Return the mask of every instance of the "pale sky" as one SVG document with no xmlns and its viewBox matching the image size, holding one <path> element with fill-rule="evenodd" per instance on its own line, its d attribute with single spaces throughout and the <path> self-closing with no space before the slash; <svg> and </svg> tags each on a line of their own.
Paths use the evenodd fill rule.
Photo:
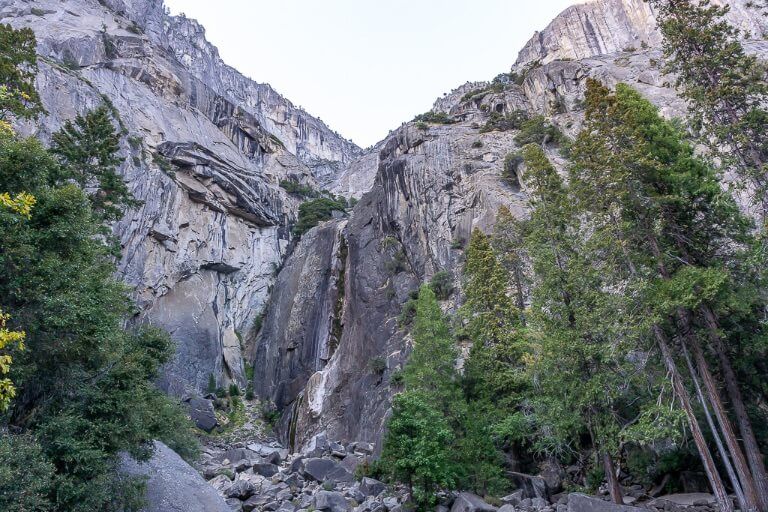
<svg viewBox="0 0 768 512">
<path fill-rule="evenodd" d="M 183 13 L 202 22 L 210 42 L 217 46 L 224 61 L 255 81 L 269 83 L 280 93 L 364 148 L 383 139 L 391 129 L 430 109 L 436 98 L 468 81 L 489 80 L 499 73 L 508 71 L 519 50 L 535 31 L 542 29 L 565 7 L 579 2 L 574 0 L 334 0 L 165 0 L 173 14 Z"/>
</svg>

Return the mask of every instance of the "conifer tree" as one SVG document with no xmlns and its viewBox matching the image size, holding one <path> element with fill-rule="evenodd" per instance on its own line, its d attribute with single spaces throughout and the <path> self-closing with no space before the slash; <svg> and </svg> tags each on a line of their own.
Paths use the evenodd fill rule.
<svg viewBox="0 0 768 512">
<path fill-rule="evenodd" d="M 529 359 L 529 371 L 535 384 L 530 397 L 538 433 L 534 435 L 534 448 L 550 455 L 560 455 L 579 449 L 579 441 L 586 432 L 591 439 L 608 482 L 611 496 L 615 503 L 623 503 L 613 456 L 618 454 L 622 430 L 629 421 L 620 414 L 620 408 L 632 399 L 639 404 L 643 397 L 633 383 L 638 373 L 628 357 L 631 337 L 625 328 L 628 323 L 612 321 L 618 313 L 625 313 L 621 297 L 604 292 L 599 270 L 591 263 L 596 256 L 582 243 L 578 220 L 571 207 L 567 188 L 539 145 L 527 145 L 522 150 L 525 166 L 524 180 L 533 211 L 526 225 L 525 248 L 530 257 L 535 276 L 532 292 L 531 331 L 533 354 Z"/>
<path fill-rule="evenodd" d="M 766 68 L 754 56 L 746 54 L 739 40 L 743 34 L 724 19 L 731 7 L 713 5 L 707 0 L 650 0 L 656 8 L 659 26 L 664 37 L 663 49 L 667 60 L 666 72 L 675 73 L 678 92 L 687 100 L 692 121 L 701 134 L 700 141 L 722 160 L 725 169 L 733 169 L 744 182 L 751 185 L 756 210 L 765 224 L 768 213 L 768 109 L 768 78 Z"/>
<path fill-rule="evenodd" d="M 58 156 L 64 167 L 65 177 L 72 179 L 85 189 L 92 187 L 96 189 L 90 196 L 93 208 L 103 219 L 109 221 L 119 219 L 125 206 L 137 205 L 125 183 L 117 173 L 117 168 L 124 160 L 118 155 L 121 137 L 113 124 L 111 111 L 105 104 L 84 115 L 77 116 L 75 120 L 66 122 L 62 129 L 53 135 L 52 152 Z"/>
<path fill-rule="evenodd" d="M 526 259 L 523 248 L 524 223 L 514 217 L 507 207 L 501 206 L 498 211 L 496 223 L 492 234 L 491 243 L 502 265 L 511 276 L 515 306 L 519 312 L 521 324 L 525 325 L 525 316 L 524 312 L 526 291 L 528 284 L 526 277 Z"/>
<path fill-rule="evenodd" d="M 735 204 L 720 187 L 711 168 L 695 156 L 672 125 L 662 120 L 654 107 L 629 87 L 619 84 L 614 95 L 592 79 L 588 84 L 586 126 L 572 147 L 574 164 L 571 170 L 571 180 L 579 211 L 589 218 L 591 238 L 604 250 L 604 261 L 613 264 L 606 268 L 618 286 L 636 288 L 641 307 L 651 320 L 649 327 L 672 378 L 676 393 L 685 411 L 707 473 L 722 508 L 729 511 L 731 507 L 696 417 L 669 339 L 679 340 L 682 355 L 692 352 L 695 363 L 689 376 L 696 385 L 700 377 L 705 392 L 699 395 L 705 413 L 711 407 L 718 424 L 714 438 L 732 484 L 744 509 L 755 509 L 757 502 L 754 481 L 744 461 L 744 455 L 735 436 L 713 375 L 703 354 L 700 339 L 694 327 L 699 324 L 708 331 L 710 338 L 719 334 L 707 324 L 705 310 L 714 310 L 735 299 L 726 292 L 743 293 L 745 289 L 733 279 L 728 269 L 738 264 L 739 256 L 733 250 L 744 244 L 748 222 L 739 214 Z"/>
<path fill-rule="evenodd" d="M 15 30 L 9 24 L 0 24 L 0 120 L 5 120 L 11 115 L 21 118 L 32 118 L 43 111 L 39 96 L 34 83 L 37 72 L 37 64 L 36 43 L 34 32 L 29 28 Z"/>
</svg>

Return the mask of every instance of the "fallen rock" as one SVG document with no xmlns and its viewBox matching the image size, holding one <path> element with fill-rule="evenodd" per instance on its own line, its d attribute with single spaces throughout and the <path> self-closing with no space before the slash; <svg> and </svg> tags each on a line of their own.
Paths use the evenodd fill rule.
<svg viewBox="0 0 768 512">
<path fill-rule="evenodd" d="M 716 500 L 712 494 L 704 493 L 679 493 L 675 494 L 665 495 L 657 498 L 648 503 L 649 506 L 657 506 L 662 509 L 664 503 L 670 503 L 681 506 L 705 506 L 717 503 Z"/>
<path fill-rule="evenodd" d="M 197 428 L 209 433 L 219 424 L 215 414 L 213 402 L 210 400 L 195 397 L 191 399 L 187 402 L 190 418 Z"/>
<path fill-rule="evenodd" d="M 166 512 L 170 510 L 183 510 L 187 512 L 230 512 L 230 508 L 222 497 L 217 494 L 216 490 L 205 482 L 201 475 L 188 464 L 176 453 L 161 442 L 155 442 L 155 452 L 150 460 L 145 463 L 140 463 L 126 455 L 122 456 L 120 471 L 125 474 L 133 476 L 147 476 L 146 489 L 146 495 L 147 505 L 144 512 Z"/>
<path fill-rule="evenodd" d="M 365 477 L 360 481 L 359 491 L 365 496 L 371 496 L 375 497 L 377 496 L 386 489 L 386 485 L 384 483 L 374 479 Z"/>
<path fill-rule="evenodd" d="M 253 465 L 253 469 L 254 473 L 266 477 L 271 477 L 279 472 L 279 468 L 277 465 L 270 463 L 257 463 Z"/>
<path fill-rule="evenodd" d="M 522 495 L 522 499 L 529 498 L 541 498 L 549 501 L 549 490 L 546 481 L 541 476 L 535 476 L 514 472 L 509 472 L 508 475 L 516 486 L 523 491 Z"/>
<path fill-rule="evenodd" d="M 246 500 L 255 494 L 256 490 L 255 486 L 250 481 L 239 479 L 234 482 L 224 493 L 226 498 L 236 498 L 240 500 Z"/>
<path fill-rule="evenodd" d="M 497 508 L 485 502 L 478 496 L 474 494 L 466 492 L 462 492 L 456 498 L 451 509 L 451 512 L 493 512 L 497 511 Z"/>
<path fill-rule="evenodd" d="M 320 491 L 314 496 L 313 503 L 313 507 L 317 510 L 329 510 L 332 512 L 346 512 L 351 508 L 345 497 L 341 493 L 332 491 Z"/>
<path fill-rule="evenodd" d="M 333 460 L 321 458 L 312 458 L 304 460 L 304 465 L 303 472 L 304 476 L 319 482 L 323 482 L 327 480 L 338 481 L 353 481 L 353 475 L 338 463 Z"/>
<path fill-rule="evenodd" d="M 645 512 L 646 509 L 624 505 L 615 504 L 595 497 L 589 496 L 579 493 L 571 493 L 568 497 L 568 501 L 567 512 Z"/>
</svg>

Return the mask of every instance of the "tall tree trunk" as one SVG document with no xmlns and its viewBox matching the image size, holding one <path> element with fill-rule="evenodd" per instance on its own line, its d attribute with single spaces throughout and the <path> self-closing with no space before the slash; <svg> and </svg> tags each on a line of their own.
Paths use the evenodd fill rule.
<svg viewBox="0 0 768 512">
<path fill-rule="evenodd" d="M 768 511 L 768 477 L 760 450 L 749 418 L 746 409 L 736 376 L 720 336 L 718 322 L 714 312 L 708 305 L 701 306 L 711 345 L 718 359 L 729 399 L 734 410 L 736 419 L 751 471 L 754 477 L 761 511 Z"/>
<path fill-rule="evenodd" d="M 693 438 L 712 489 L 721 512 L 734 512 L 733 504 L 727 494 L 724 486 L 695 415 L 688 394 L 676 365 L 666 334 L 659 325 L 655 323 L 652 327 L 653 334 L 661 351 L 663 360 L 670 375 L 674 391 L 680 401 L 689 423 Z"/>
<path fill-rule="evenodd" d="M 689 352 L 684 343 L 681 346 L 691 377 L 695 387 L 696 393 L 705 415 L 708 424 L 721 457 L 722 461 L 732 485 L 738 501 L 740 510 L 755 510 L 749 509 L 741 483 L 735 471 L 727 450 L 724 445 L 711 414 L 710 409 L 700 384 L 696 369 L 693 364 Z"/>
<path fill-rule="evenodd" d="M 698 373 L 702 381 L 716 418 L 731 456 L 739 480 L 734 483 L 734 490 L 739 494 L 738 482 L 744 493 L 740 496 L 740 509 L 747 511 L 758 511 L 758 498 L 755 483 L 720 396 L 720 392 L 716 385 L 712 374 L 698 338 L 694 332 L 691 319 L 691 312 L 683 308 L 678 308 L 677 315 L 680 326 L 683 333 L 683 343 L 691 349 Z M 723 455 L 723 459 L 727 464 L 727 455 Z M 695 374 L 691 374 L 694 379 Z"/>
<path fill-rule="evenodd" d="M 623 496 L 620 484 L 619 484 L 612 458 L 608 451 L 603 451 L 602 455 L 602 459 L 604 470 L 607 480 L 609 490 L 612 501 L 617 504 L 623 505 Z"/>
</svg>

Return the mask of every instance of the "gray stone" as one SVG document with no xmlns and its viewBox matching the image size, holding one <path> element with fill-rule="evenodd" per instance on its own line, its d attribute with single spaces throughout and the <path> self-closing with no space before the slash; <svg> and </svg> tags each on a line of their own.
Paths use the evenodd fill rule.
<svg viewBox="0 0 768 512">
<path fill-rule="evenodd" d="M 122 456 L 120 471 L 125 474 L 133 476 L 147 476 L 146 491 L 147 506 L 145 512 L 167 512 L 175 507 L 186 512 L 228 512 L 229 508 L 223 498 L 218 495 L 214 488 L 207 484 L 200 474 L 163 443 L 155 442 L 155 452 L 149 461 L 145 463 L 139 463 L 127 456 Z"/>
<path fill-rule="evenodd" d="M 451 508 L 451 512 L 495 512 L 497 508 L 485 502 L 478 496 L 474 494 L 466 492 L 461 492 L 456 498 Z"/>
<path fill-rule="evenodd" d="M 228 509 L 234 512 L 239 512 L 243 510 L 243 504 L 239 499 L 235 498 L 230 498 L 226 500 L 226 505 L 230 508 Z"/>
<path fill-rule="evenodd" d="M 509 472 L 508 475 L 514 484 L 516 486 L 523 491 L 522 498 L 542 498 L 548 500 L 549 498 L 549 490 L 546 481 L 541 476 L 535 476 L 514 472 Z"/>
<path fill-rule="evenodd" d="M 515 510 L 516 510 L 514 506 L 510 504 L 504 504 L 506 505 L 502 505 L 498 510 L 498 512 L 515 512 Z"/>
<path fill-rule="evenodd" d="M 255 494 L 256 490 L 255 486 L 251 482 L 242 479 L 238 479 L 227 489 L 224 492 L 225 497 L 230 498 L 236 498 L 240 500 L 246 500 Z"/>
<path fill-rule="evenodd" d="M 254 462 L 247 459 L 242 459 L 232 464 L 232 468 L 237 472 L 242 472 L 254 466 Z"/>
<path fill-rule="evenodd" d="M 243 510 L 246 512 L 250 512 L 259 508 L 263 506 L 267 503 L 268 498 L 258 495 L 256 495 L 243 502 Z"/>
<path fill-rule="evenodd" d="M 254 473 L 258 474 L 265 477 L 271 477 L 279 472 L 279 467 L 274 464 L 270 463 L 257 463 L 253 465 L 253 469 Z"/>
<path fill-rule="evenodd" d="M 213 403 L 211 400 L 200 398 L 192 398 L 187 403 L 188 408 L 191 419 L 197 428 L 209 433 L 219 424 L 215 414 Z"/>
<path fill-rule="evenodd" d="M 323 482 L 327 480 L 334 481 L 352 481 L 353 477 L 351 473 L 334 460 L 322 458 L 311 458 L 304 461 L 303 475 L 316 481 Z"/>
<path fill-rule="evenodd" d="M 350 505 L 341 493 L 332 491 L 319 491 L 314 497 L 312 502 L 315 509 L 320 510 L 328 510 L 332 512 L 345 512 L 351 509 Z"/>
<path fill-rule="evenodd" d="M 617 504 L 597 498 L 578 493 L 570 493 L 568 499 L 567 512 L 641 512 L 645 510 L 641 508 Z"/>
<path fill-rule="evenodd" d="M 375 497 L 382 493 L 386 489 L 386 485 L 382 482 L 368 477 L 363 477 L 360 483 L 359 489 L 361 493 L 365 496 L 373 496 Z"/>
</svg>

